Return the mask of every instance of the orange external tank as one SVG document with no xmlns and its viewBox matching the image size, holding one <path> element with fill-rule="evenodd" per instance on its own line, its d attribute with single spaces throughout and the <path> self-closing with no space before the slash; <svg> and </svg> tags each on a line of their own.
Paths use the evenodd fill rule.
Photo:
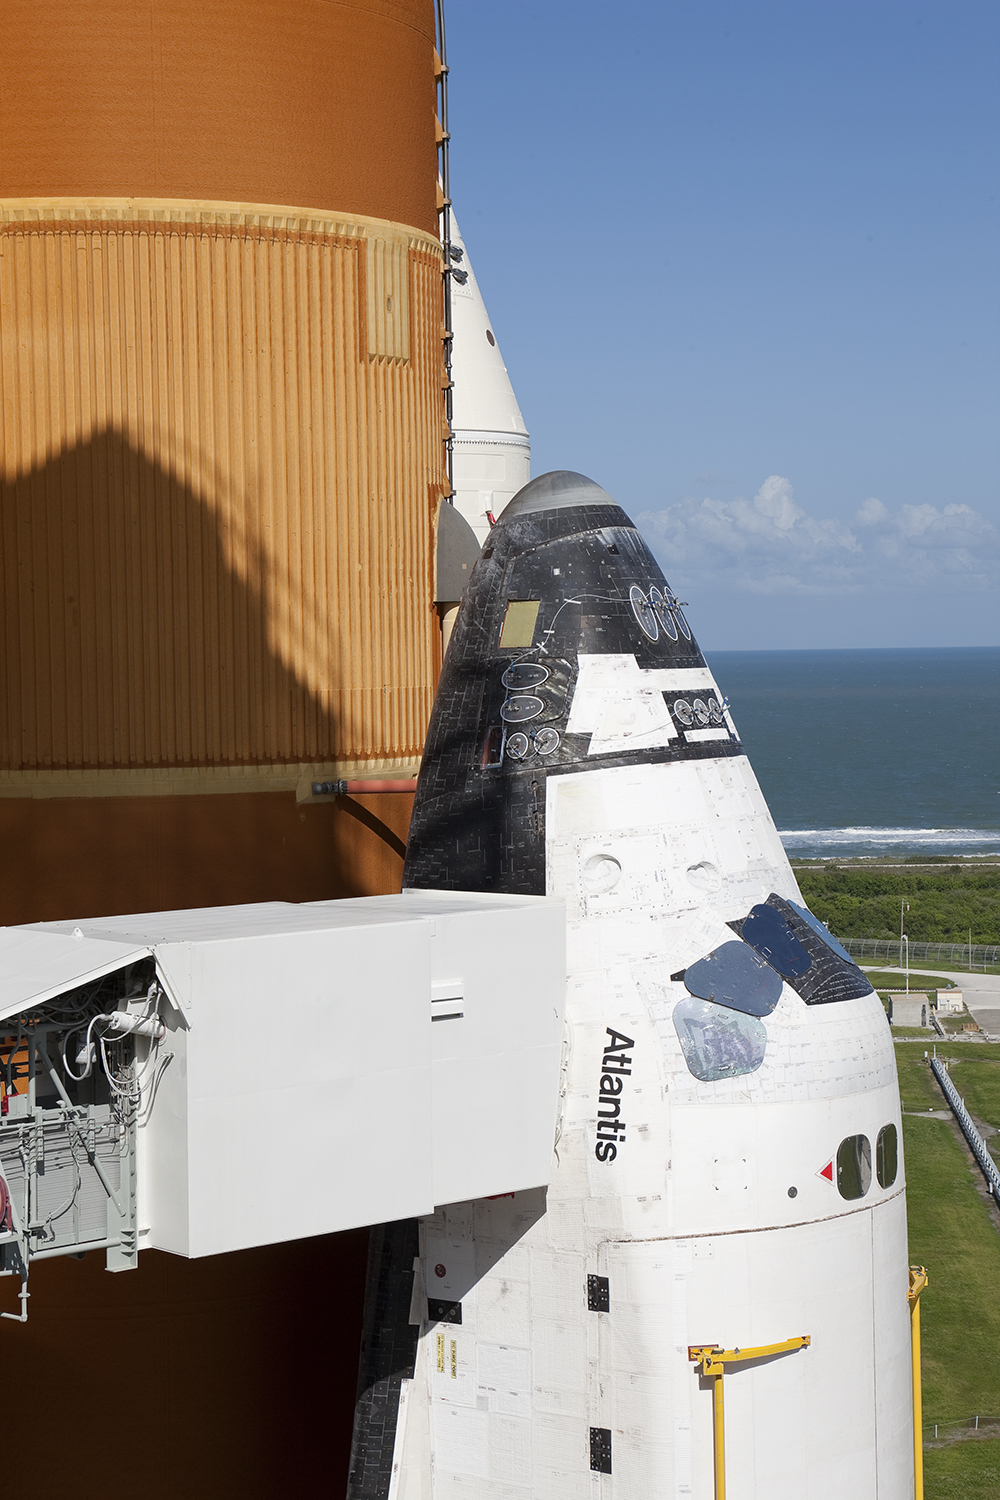
<svg viewBox="0 0 1000 1500">
<path fill-rule="evenodd" d="M 7 0 L 0 128 L 0 923 L 261 900 L 300 900 L 397 890 L 411 799 L 385 792 L 338 799 L 312 796 L 314 780 L 403 780 L 416 772 L 439 663 L 440 633 L 432 596 L 436 513 L 446 489 L 433 0 L 87 0 Z M 364 1235 L 191 1264 L 147 1253 L 130 1276 L 107 1277 L 97 1265 L 48 1261 L 34 1275 L 31 1322 L 0 1329 L 21 1393 L 18 1446 L 41 1494 L 105 1495 L 110 1477 L 125 1496 L 260 1495 L 303 1486 L 340 1494 L 350 1435 L 364 1271 Z M 64 1403 L 51 1366 L 71 1362 L 73 1399 Z M 296 1066 L 275 1029 L 275 1067 L 292 1077 Z"/>
</svg>

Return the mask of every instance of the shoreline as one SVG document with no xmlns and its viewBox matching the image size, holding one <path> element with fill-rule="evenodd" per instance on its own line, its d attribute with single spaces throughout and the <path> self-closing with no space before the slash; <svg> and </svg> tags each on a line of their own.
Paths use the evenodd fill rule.
<svg viewBox="0 0 1000 1500">
<path fill-rule="evenodd" d="M 926 855 L 847 855 L 807 856 L 787 855 L 792 868 L 852 867 L 911 870 L 948 870 L 957 867 L 964 869 L 1000 869 L 1000 857 L 993 855 L 955 855 L 946 857 Z"/>
</svg>

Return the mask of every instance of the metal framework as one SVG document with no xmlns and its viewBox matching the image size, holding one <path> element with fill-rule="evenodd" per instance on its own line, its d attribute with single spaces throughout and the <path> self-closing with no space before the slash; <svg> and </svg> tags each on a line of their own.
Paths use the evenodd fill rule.
<svg viewBox="0 0 1000 1500">
<path fill-rule="evenodd" d="M 450 142 L 448 106 L 448 73 L 444 5 L 444 0 L 436 0 L 437 46 L 435 69 L 439 90 L 438 116 L 436 132 L 440 158 L 439 164 L 441 199 L 441 237 L 444 263 L 443 276 L 444 351 L 446 436 L 446 459 L 449 487 L 448 503 L 453 503 L 454 491 L 453 387 L 452 368 L 453 343 L 451 279 L 455 271 L 454 262 L 462 259 L 462 250 L 451 243 L 451 208 L 449 146 Z"/>
<path fill-rule="evenodd" d="M 920 1326 L 920 1315 L 919 1298 L 928 1285 L 928 1276 L 925 1267 L 909 1267 L 908 1303 L 910 1307 L 911 1327 L 911 1360 L 913 1421 L 914 1485 L 914 1500 L 923 1500 L 922 1413 Z"/>
<path fill-rule="evenodd" d="M 989 1152 L 964 1103 L 949 1075 L 946 1063 L 935 1055 L 929 1060 L 931 1069 L 941 1088 L 983 1173 L 989 1188 L 998 1205 L 1000 1205 L 1000 1171 Z"/>
<path fill-rule="evenodd" d="M 696 1364 L 698 1376 L 713 1379 L 713 1417 L 715 1500 L 725 1500 L 724 1378 L 726 1365 L 777 1356 L 797 1351 L 810 1345 L 811 1336 L 799 1336 L 771 1345 L 727 1350 L 715 1345 L 688 1346 L 688 1359 Z"/>
<path fill-rule="evenodd" d="M 136 1113 L 131 1098 L 113 1096 L 110 1103 L 77 1103 L 70 1097 L 58 1067 L 52 1061 L 66 1027 L 22 1018 L 13 1034 L 0 1043 L 4 1088 L 0 1125 L 0 1274 L 20 1277 L 20 1313 L 2 1312 L 0 1317 L 27 1321 L 28 1274 L 31 1261 L 104 1249 L 109 1270 L 131 1269 L 137 1261 L 135 1170 Z M 24 1092 L 15 1092 L 14 1083 L 24 1083 Z"/>
</svg>

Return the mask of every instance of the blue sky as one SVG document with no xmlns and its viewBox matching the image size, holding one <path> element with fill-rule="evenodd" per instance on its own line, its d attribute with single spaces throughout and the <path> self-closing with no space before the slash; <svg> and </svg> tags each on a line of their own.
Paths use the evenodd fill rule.
<svg viewBox="0 0 1000 1500">
<path fill-rule="evenodd" d="M 931 4 L 885 0 L 682 0 L 571 0 L 447 0 L 453 201 L 532 439 L 532 471 L 578 468 L 608 488 L 642 527 L 707 648 L 978 645 L 1000 642 L 1000 479 L 998 319 L 1000 6 L 968 0 Z"/>
</svg>

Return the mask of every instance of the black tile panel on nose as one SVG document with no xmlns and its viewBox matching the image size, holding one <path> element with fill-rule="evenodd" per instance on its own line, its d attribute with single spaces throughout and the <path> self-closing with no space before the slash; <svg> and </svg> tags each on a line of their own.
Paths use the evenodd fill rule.
<svg viewBox="0 0 1000 1500">
<path fill-rule="evenodd" d="M 705 660 L 656 561 L 627 515 L 599 486 L 579 475 L 563 471 L 534 480 L 512 500 L 491 532 L 463 597 L 437 690 L 411 822 L 404 881 L 407 887 L 483 890 L 519 894 L 545 893 L 545 786 L 549 775 L 623 765 L 742 754 L 742 746 L 728 731 L 706 743 L 689 738 L 671 708 L 677 693 L 664 694 L 659 717 L 669 729 L 661 746 L 594 753 L 590 733 L 569 733 L 568 725 L 582 657 L 633 657 L 639 673 L 671 668 L 705 669 Z"/>
</svg>

